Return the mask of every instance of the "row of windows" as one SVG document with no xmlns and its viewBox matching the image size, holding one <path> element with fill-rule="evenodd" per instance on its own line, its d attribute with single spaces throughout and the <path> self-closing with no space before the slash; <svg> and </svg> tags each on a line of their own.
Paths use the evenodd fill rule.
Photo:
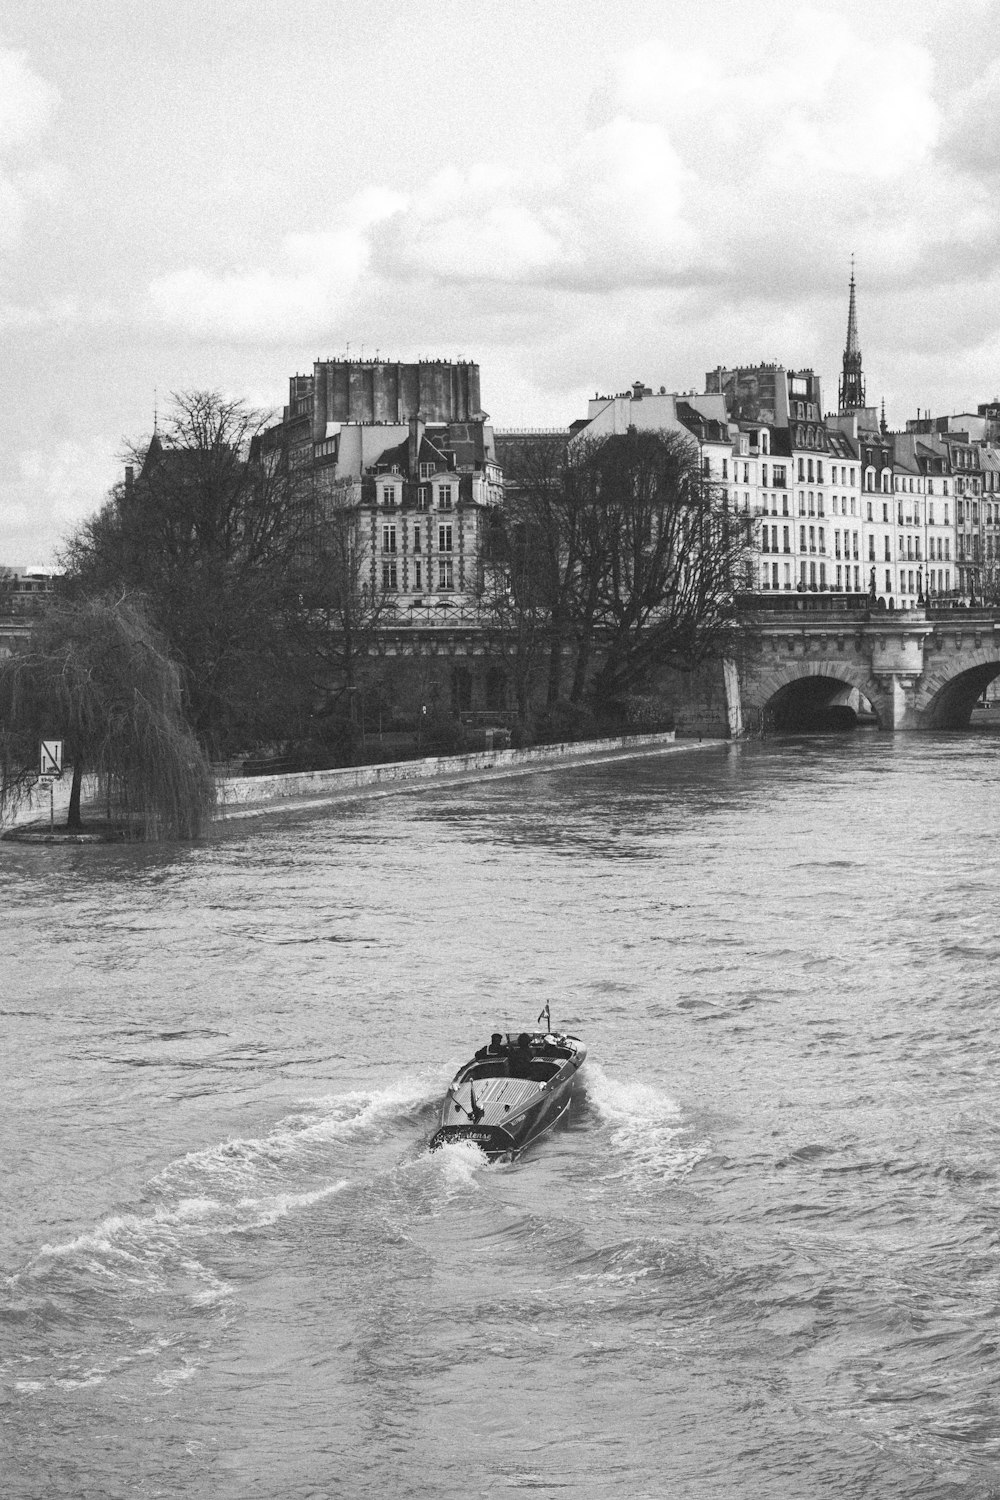
<svg viewBox="0 0 1000 1500">
<path fill-rule="evenodd" d="M 895 488 L 897 492 L 923 494 L 924 490 L 922 477 L 895 475 Z M 927 494 L 934 494 L 934 479 L 927 478 Z M 949 494 L 948 481 L 943 479 L 941 493 L 945 495 Z"/>
<path fill-rule="evenodd" d="M 437 508 L 448 512 L 453 509 L 454 485 L 439 485 L 437 489 Z M 382 486 L 381 491 L 381 504 L 386 508 L 394 508 L 401 498 L 400 490 L 393 486 Z M 417 492 L 417 509 L 427 509 L 431 498 L 431 486 L 419 484 Z"/>
<path fill-rule="evenodd" d="M 798 491 L 798 516 L 814 515 L 818 518 L 824 518 L 824 496 L 817 492 Z M 852 496 L 833 494 L 831 498 L 832 515 L 853 516 L 857 514 L 856 498 Z M 905 515 L 901 506 L 898 511 L 898 525 L 921 525 L 918 506 L 914 505 L 912 515 Z M 890 525 L 890 514 L 889 501 L 884 501 L 881 508 L 883 524 Z M 936 525 L 933 501 L 927 501 L 927 524 Z M 869 522 L 875 522 L 873 501 L 866 502 L 866 517 Z M 778 515 L 777 498 L 774 494 L 770 498 L 770 515 Z M 943 525 L 950 525 L 950 509 L 947 502 L 944 506 Z M 783 495 L 781 513 L 785 516 L 789 515 L 788 499 Z M 764 496 L 760 514 L 768 515 L 768 497 Z M 993 524 L 992 507 L 987 507 L 987 524 Z M 996 507 L 996 520 L 1000 525 L 1000 503 Z"/>
<path fill-rule="evenodd" d="M 781 528 L 781 545 L 779 550 L 779 529 L 777 525 L 766 525 L 762 526 L 761 551 L 766 552 L 791 552 L 791 528 L 786 525 Z M 801 525 L 799 529 L 799 551 L 826 553 L 826 528 Z M 833 533 L 834 557 L 859 557 L 859 533 L 837 530 Z"/>
<path fill-rule="evenodd" d="M 397 529 L 395 525 L 385 524 L 382 529 L 382 552 L 387 553 L 397 553 Z M 440 524 L 438 528 L 438 551 L 443 553 L 453 551 L 453 527 L 449 524 Z M 422 549 L 422 529 L 419 524 L 414 527 L 413 540 L 413 551 L 418 554 Z M 427 539 L 427 551 L 431 546 L 431 530 L 428 526 Z"/>
<path fill-rule="evenodd" d="M 824 516 L 824 495 L 819 492 L 799 490 L 798 495 L 798 515 L 811 515 Z M 831 498 L 832 515 L 856 515 L 856 500 L 854 496 L 839 495 L 833 494 Z"/>
<path fill-rule="evenodd" d="M 787 552 L 791 551 L 791 528 L 787 525 L 782 526 L 779 543 L 779 526 L 764 524 L 761 534 L 761 552 Z M 834 558 L 859 558 L 859 532 L 837 529 L 833 533 Z M 826 528 L 801 525 L 799 529 L 799 551 L 826 553 Z M 921 537 L 912 535 L 900 535 L 898 557 L 921 562 Z M 928 541 L 930 559 L 950 561 L 950 538 L 932 537 Z M 873 534 L 868 536 L 868 561 L 876 561 L 876 540 Z M 884 561 L 891 561 L 891 539 L 888 535 L 883 537 Z"/>
<path fill-rule="evenodd" d="M 775 563 L 763 563 L 761 570 L 761 583 L 764 590 L 792 589 L 792 565 L 786 562 L 782 565 Z M 811 562 L 801 561 L 799 575 L 799 587 L 808 590 L 826 590 L 828 586 L 828 570 L 825 562 Z M 830 570 L 830 584 L 836 591 L 857 592 L 862 591 L 860 565 L 852 567 L 839 565 Z"/>
<path fill-rule="evenodd" d="M 764 590 L 792 589 L 792 565 L 764 562 L 761 567 L 761 583 Z M 827 567 L 824 562 L 810 562 L 802 561 L 799 566 L 799 587 L 808 590 L 826 590 L 828 586 Z M 838 566 L 830 571 L 830 584 L 835 591 L 861 592 L 861 571 L 859 566 Z M 922 593 L 925 579 L 922 570 L 899 569 L 899 595 L 913 595 Z M 951 569 L 930 569 L 927 574 L 926 583 L 931 592 L 941 594 L 949 593 L 951 589 Z M 894 590 L 893 571 L 886 567 L 884 574 L 886 595 L 892 595 Z"/>
<path fill-rule="evenodd" d="M 969 524 L 978 525 L 980 520 L 980 504 L 975 502 L 958 500 L 956 504 L 956 519 L 958 524 Z M 1000 522 L 1000 505 L 996 505 L 995 513 L 993 503 L 986 503 L 983 507 L 983 519 L 986 524 L 992 525 L 996 521 Z"/>
<path fill-rule="evenodd" d="M 454 589 L 453 561 L 449 558 L 442 558 L 437 561 L 437 589 L 442 591 Z M 396 560 L 385 560 L 382 564 L 382 591 L 391 592 L 398 592 L 398 569 Z M 412 588 L 418 591 L 424 587 L 423 576 L 423 564 L 419 558 L 412 562 L 413 576 Z M 427 586 L 432 587 L 433 565 L 428 561 L 427 576 Z"/>
</svg>

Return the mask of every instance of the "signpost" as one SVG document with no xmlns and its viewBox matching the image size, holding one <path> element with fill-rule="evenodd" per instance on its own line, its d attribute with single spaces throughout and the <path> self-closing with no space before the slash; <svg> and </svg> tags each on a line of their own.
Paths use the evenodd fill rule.
<svg viewBox="0 0 1000 1500">
<path fill-rule="evenodd" d="M 40 742 L 40 773 L 37 785 L 43 788 L 47 787 L 49 791 L 50 809 L 50 832 L 54 830 L 54 797 L 53 788 L 55 780 L 61 779 L 63 742 L 56 740 Z"/>
<path fill-rule="evenodd" d="M 51 775 L 57 777 L 61 776 L 63 741 L 41 741 L 40 748 L 40 776 L 46 776 Z"/>
</svg>

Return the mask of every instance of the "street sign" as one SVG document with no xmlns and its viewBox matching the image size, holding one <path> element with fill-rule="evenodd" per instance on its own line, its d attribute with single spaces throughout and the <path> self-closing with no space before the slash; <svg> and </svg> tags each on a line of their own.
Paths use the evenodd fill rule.
<svg viewBox="0 0 1000 1500">
<path fill-rule="evenodd" d="M 47 789 L 51 790 L 53 786 L 55 778 L 51 775 L 40 775 L 35 784 L 37 788 L 43 790 Z"/>
<path fill-rule="evenodd" d="M 63 741 L 42 741 L 40 745 L 40 772 L 42 776 L 53 776 L 58 778 L 61 774 Z"/>
</svg>

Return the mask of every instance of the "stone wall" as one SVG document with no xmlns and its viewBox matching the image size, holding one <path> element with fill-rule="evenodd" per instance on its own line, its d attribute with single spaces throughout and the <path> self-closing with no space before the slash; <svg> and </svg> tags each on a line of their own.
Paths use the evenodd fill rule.
<svg viewBox="0 0 1000 1500">
<path fill-rule="evenodd" d="M 671 746 L 675 741 L 675 733 L 669 732 L 543 746 L 519 750 L 494 750 L 454 756 L 427 757 L 416 760 L 269 776 L 227 778 L 219 783 L 219 815 L 225 816 L 226 809 L 296 798 L 331 795 L 367 787 L 430 780 L 479 771 L 533 764 L 542 765 L 593 757 L 602 753 Z"/>
</svg>

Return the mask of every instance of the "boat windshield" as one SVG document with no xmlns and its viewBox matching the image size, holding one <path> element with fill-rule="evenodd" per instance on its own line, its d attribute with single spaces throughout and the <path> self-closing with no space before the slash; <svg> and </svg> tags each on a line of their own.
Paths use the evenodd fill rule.
<svg viewBox="0 0 1000 1500">
<path fill-rule="evenodd" d="M 512 1077 L 539 1082 L 546 1082 L 558 1073 L 565 1058 L 526 1053 L 520 1054 L 513 1050 L 507 1056 L 477 1059 L 466 1075 L 473 1079 Z"/>
</svg>

